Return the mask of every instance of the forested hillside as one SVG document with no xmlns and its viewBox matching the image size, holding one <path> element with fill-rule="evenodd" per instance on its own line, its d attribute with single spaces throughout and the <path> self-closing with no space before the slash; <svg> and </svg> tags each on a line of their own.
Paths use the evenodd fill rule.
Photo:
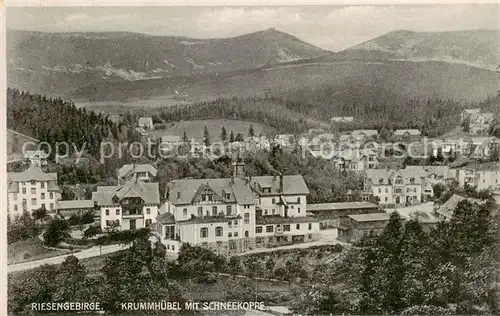
<svg viewBox="0 0 500 316">
<path fill-rule="evenodd" d="M 103 139 L 118 137 L 118 127 L 105 116 L 87 110 L 83 108 L 77 108 L 72 101 L 64 101 L 60 98 L 54 99 L 37 94 L 33 94 L 15 89 L 7 89 L 7 127 L 35 138 L 43 142 L 48 142 L 54 149 L 56 142 L 67 142 L 72 148 L 73 143 L 80 150 L 85 142 L 87 148 L 91 154 L 99 153 L 100 143 Z M 53 149 L 51 155 L 55 155 Z M 61 150 L 65 146 L 60 146 Z"/>
</svg>

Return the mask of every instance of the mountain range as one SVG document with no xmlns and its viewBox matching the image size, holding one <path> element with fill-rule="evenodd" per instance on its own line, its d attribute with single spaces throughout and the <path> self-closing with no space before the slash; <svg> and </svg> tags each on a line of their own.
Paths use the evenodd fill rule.
<svg viewBox="0 0 500 316">
<path fill-rule="evenodd" d="M 49 33 L 13 30 L 7 30 L 7 86 L 49 95 L 68 97 L 85 101 L 126 101 L 132 99 L 185 95 L 193 101 L 209 99 L 219 96 L 250 95 L 329 85 L 336 91 L 336 102 L 344 102 L 353 99 L 386 99 L 397 100 L 411 97 L 432 96 L 461 99 L 478 100 L 495 93 L 498 88 L 498 78 L 495 70 L 499 62 L 499 31 L 486 30 L 427 33 L 399 31 L 389 33 L 340 52 L 333 52 L 317 47 L 286 33 L 273 29 L 269 29 L 236 37 L 216 39 L 193 39 L 184 37 L 158 36 L 123 32 L 81 33 Z"/>
</svg>

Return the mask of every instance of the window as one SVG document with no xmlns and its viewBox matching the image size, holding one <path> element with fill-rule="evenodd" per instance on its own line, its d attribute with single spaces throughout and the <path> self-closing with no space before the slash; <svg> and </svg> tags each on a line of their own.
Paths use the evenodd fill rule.
<svg viewBox="0 0 500 316">
<path fill-rule="evenodd" d="M 249 224 L 249 218 L 250 214 L 248 213 L 244 213 L 244 224 Z"/>
<path fill-rule="evenodd" d="M 285 224 L 284 226 L 283 224 L 283 231 L 290 231 L 290 225 L 289 224 Z"/>
<path fill-rule="evenodd" d="M 32 195 L 33 194 L 36 194 L 36 188 L 34 188 L 32 187 L 30 191 Z"/>
<path fill-rule="evenodd" d="M 208 236 L 208 228 L 206 227 L 204 227 L 200 229 L 200 234 L 201 238 L 207 238 Z"/>
<path fill-rule="evenodd" d="M 272 209 L 272 215 L 274 215 L 276 210 L 274 209 Z"/>
<path fill-rule="evenodd" d="M 184 208 L 183 211 L 183 217 L 187 217 L 188 214 L 187 209 L 188 208 Z"/>
<path fill-rule="evenodd" d="M 415 183 L 415 178 L 413 177 L 410 178 L 410 183 L 413 183 L 411 184 Z"/>
<path fill-rule="evenodd" d="M 245 232 L 245 238 L 248 238 L 249 236 L 249 232 L 247 229 Z"/>
<path fill-rule="evenodd" d="M 227 205 L 226 208 L 226 215 L 229 215 L 227 216 L 231 215 L 231 211 L 232 213 L 231 209 L 231 205 Z"/>
<path fill-rule="evenodd" d="M 379 188 L 378 191 L 378 193 L 381 193 L 381 188 Z"/>
<path fill-rule="evenodd" d="M 17 195 L 15 192 L 13 195 L 13 200 L 17 200 Z"/>
<path fill-rule="evenodd" d="M 272 232 L 273 232 L 273 226 L 271 225 L 267 226 L 266 227 L 266 232 L 269 232 L 267 233 Z"/>
<path fill-rule="evenodd" d="M 106 209 L 105 211 L 105 215 L 108 216 L 109 216 L 109 212 L 110 214 L 109 209 Z"/>
<path fill-rule="evenodd" d="M 170 244 L 167 244 L 167 250 L 170 250 Z"/>
<path fill-rule="evenodd" d="M 272 198 L 272 204 L 273 204 L 277 203 L 275 202 L 275 198 Z"/>
<path fill-rule="evenodd" d="M 50 199 L 53 199 L 54 197 L 52 192 L 50 192 Z"/>
<path fill-rule="evenodd" d="M 45 199 L 45 193 L 41 193 L 41 199 Z"/>
<path fill-rule="evenodd" d="M 36 181 L 34 180 L 32 180 L 31 183 L 31 185 L 36 185 Z"/>
<path fill-rule="evenodd" d="M 233 224 L 235 225 L 233 226 L 238 226 L 238 221 L 236 220 L 234 220 Z"/>
<path fill-rule="evenodd" d="M 25 194 L 26 194 L 26 188 L 22 188 L 22 193 Z"/>
<path fill-rule="evenodd" d="M 232 238 L 230 237 L 232 237 L 232 233 L 230 231 L 228 234 L 228 237 Z"/>
<path fill-rule="evenodd" d="M 230 193 L 226 193 L 225 195 L 225 199 L 230 199 L 231 198 L 231 194 Z"/>
<path fill-rule="evenodd" d="M 298 211 L 296 212 L 300 213 L 300 207 L 298 207 Z"/>
<path fill-rule="evenodd" d="M 312 230 L 312 225 L 310 222 L 308 225 L 308 230 Z"/>
<path fill-rule="evenodd" d="M 32 198 L 31 201 L 31 205 L 36 205 L 37 203 L 37 199 L 36 198 Z"/>
<path fill-rule="evenodd" d="M 256 226 L 256 232 L 257 234 L 262 233 L 262 226 Z"/>
<path fill-rule="evenodd" d="M 105 222 L 105 226 L 111 226 L 112 221 L 110 220 L 106 220 Z"/>
<path fill-rule="evenodd" d="M 201 217 L 203 216 L 203 211 L 202 207 L 198 207 L 198 216 Z M 187 209 L 185 209 L 185 210 L 187 214 Z"/>
<path fill-rule="evenodd" d="M 308 234 L 308 239 L 312 239 L 312 234 Z"/>
<path fill-rule="evenodd" d="M 41 182 L 40 185 L 41 189 L 44 189 L 45 187 L 45 182 Z"/>
<path fill-rule="evenodd" d="M 417 191 L 417 189 L 415 187 L 413 191 L 416 193 Z"/>
<path fill-rule="evenodd" d="M 267 215 L 268 215 L 268 209 L 265 209 L 264 214 Z"/>
<path fill-rule="evenodd" d="M 384 180 L 381 178 L 379 178 L 379 184 L 383 184 Z"/>
<path fill-rule="evenodd" d="M 296 224 L 296 229 L 299 230 L 300 228 L 300 224 Z"/>
<path fill-rule="evenodd" d="M 212 215 L 215 216 L 217 215 L 217 206 L 213 206 L 212 209 Z"/>
<path fill-rule="evenodd" d="M 228 224 L 228 225 L 231 229 L 232 225 L 232 221 L 229 221 Z"/>
<path fill-rule="evenodd" d="M 388 188 L 385 188 L 385 193 L 388 193 Z"/>
<path fill-rule="evenodd" d="M 152 221 L 151 219 L 146 219 L 145 223 L 145 227 L 149 227 L 151 225 Z"/>
<path fill-rule="evenodd" d="M 215 233 L 216 237 L 219 237 L 223 236 L 223 227 L 218 226 L 217 228 L 216 226 Z"/>
<path fill-rule="evenodd" d="M 172 245 L 172 251 L 175 251 L 175 245 Z"/>
<path fill-rule="evenodd" d="M 386 202 L 389 200 L 387 199 L 389 198 L 385 197 L 384 200 Z"/>
<path fill-rule="evenodd" d="M 299 203 L 300 205 L 301 201 L 300 197 L 297 197 L 297 203 Z"/>
<path fill-rule="evenodd" d="M 146 213 L 148 216 L 151 212 L 150 208 L 146 208 Z"/>
<path fill-rule="evenodd" d="M 403 180 L 402 177 L 398 176 L 395 181 L 395 184 L 403 184 Z"/>
<path fill-rule="evenodd" d="M 210 213 L 207 209 L 206 214 L 206 216 L 209 217 L 210 215 Z"/>
<path fill-rule="evenodd" d="M 50 210 L 53 210 L 54 208 L 54 203 L 50 203 Z"/>
<path fill-rule="evenodd" d="M 234 232 L 234 237 L 238 237 L 238 232 Z"/>
<path fill-rule="evenodd" d="M 120 215 L 120 209 L 116 209 L 116 215 Z"/>
</svg>

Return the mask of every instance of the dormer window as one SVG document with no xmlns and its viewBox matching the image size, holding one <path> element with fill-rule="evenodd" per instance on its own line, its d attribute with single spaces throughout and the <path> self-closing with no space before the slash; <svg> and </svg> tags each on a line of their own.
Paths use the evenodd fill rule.
<svg viewBox="0 0 500 316">
<path fill-rule="evenodd" d="M 379 184 L 383 184 L 384 181 L 383 178 L 380 178 L 379 180 Z"/>
<path fill-rule="evenodd" d="M 225 199 L 230 199 L 231 198 L 231 194 L 230 193 L 226 193 L 225 195 Z"/>
<path fill-rule="evenodd" d="M 181 192 L 177 192 L 177 199 L 180 199 L 181 196 Z"/>
<path fill-rule="evenodd" d="M 411 184 L 415 183 L 415 178 L 413 177 L 410 178 L 410 183 L 413 183 Z"/>
<path fill-rule="evenodd" d="M 403 184 L 403 180 L 402 177 L 398 176 L 395 181 L 395 182 L 398 186 L 398 184 Z"/>
</svg>

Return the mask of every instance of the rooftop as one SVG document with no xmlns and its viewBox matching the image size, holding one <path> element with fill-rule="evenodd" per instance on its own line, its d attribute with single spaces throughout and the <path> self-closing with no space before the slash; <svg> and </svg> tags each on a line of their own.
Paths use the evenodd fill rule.
<svg viewBox="0 0 500 316">
<path fill-rule="evenodd" d="M 60 200 L 56 202 L 57 208 L 58 209 L 74 209 L 89 208 L 93 208 L 94 206 L 94 201 L 90 200 Z"/>
<path fill-rule="evenodd" d="M 277 215 L 272 215 L 268 216 L 256 217 L 256 225 L 261 225 L 284 224 L 290 224 L 309 223 L 318 222 L 319 220 L 313 217 L 304 216 L 296 217 L 284 217 Z"/>
<path fill-rule="evenodd" d="M 165 214 L 161 214 L 156 217 L 157 222 L 158 222 L 162 224 L 175 224 L 175 219 L 174 215 L 173 215 L 169 213 L 163 213 Z"/>
<path fill-rule="evenodd" d="M 363 222 L 382 221 L 387 221 L 390 219 L 390 215 L 387 213 L 383 212 L 379 213 L 360 214 L 354 215 L 348 215 L 348 217 L 357 222 Z"/>
<path fill-rule="evenodd" d="M 139 197 L 147 204 L 159 204 L 159 194 L 158 183 L 146 183 L 137 179 L 130 179 L 121 186 L 101 186 L 97 187 L 97 192 L 93 192 L 92 196 L 92 200 L 97 202 L 98 205 L 116 205 L 117 203 L 113 201 L 114 196 L 120 200 L 124 198 Z"/>
<path fill-rule="evenodd" d="M 149 164 L 124 164 L 118 171 L 118 176 L 121 178 L 131 175 L 134 173 L 141 172 L 149 172 L 152 176 L 156 176 L 157 174 L 157 169 L 151 165 Z"/>
<path fill-rule="evenodd" d="M 342 202 L 338 203 L 330 203 L 308 204 L 307 207 L 307 211 L 315 212 L 320 211 L 329 211 L 346 210 L 353 209 L 376 208 L 380 208 L 377 204 L 369 202 Z"/>
</svg>

